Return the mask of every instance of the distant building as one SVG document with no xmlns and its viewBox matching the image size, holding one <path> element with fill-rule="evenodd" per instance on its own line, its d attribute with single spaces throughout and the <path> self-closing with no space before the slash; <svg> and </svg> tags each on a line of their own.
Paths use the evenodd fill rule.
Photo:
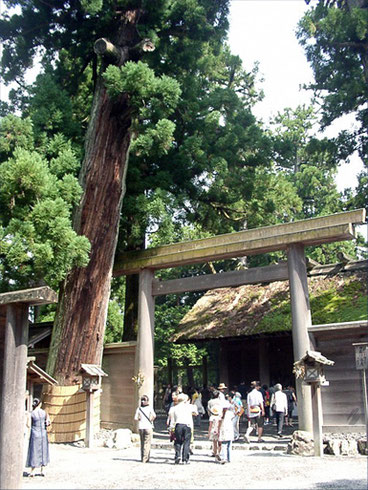
<svg viewBox="0 0 368 490">
<path fill-rule="evenodd" d="M 292 372 L 294 359 L 292 342 L 289 285 L 287 281 L 212 290 L 203 295 L 178 325 L 177 333 L 171 339 L 178 343 L 198 343 L 212 341 L 219 345 L 218 365 L 219 379 L 231 387 L 244 381 L 248 387 L 251 380 L 258 379 L 263 383 L 270 385 L 280 382 L 284 385 L 295 382 Z M 323 389 L 324 425 L 331 428 L 335 427 L 346 430 L 350 427 L 364 427 L 363 400 L 360 373 L 356 371 L 353 342 L 367 341 L 367 297 L 368 261 L 360 261 L 326 266 L 317 266 L 310 270 L 308 282 L 312 320 L 309 334 L 314 347 L 324 355 L 335 361 L 335 366 L 326 369 L 326 374 L 331 386 Z"/>
</svg>

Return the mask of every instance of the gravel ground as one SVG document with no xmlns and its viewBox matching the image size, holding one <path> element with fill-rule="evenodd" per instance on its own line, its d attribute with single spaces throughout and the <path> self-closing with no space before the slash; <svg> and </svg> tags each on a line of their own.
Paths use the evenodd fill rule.
<svg viewBox="0 0 368 490">
<path fill-rule="evenodd" d="M 68 444 L 50 444 L 50 465 L 46 467 L 46 477 L 23 478 L 23 489 L 111 489 L 115 488 L 126 489 L 245 489 L 367 489 L 367 456 L 346 457 L 326 456 L 322 458 L 292 456 L 285 453 L 288 442 L 292 433 L 297 427 L 285 427 L 283 440 L 277 439 L 276 428 L 273 424 L 266 426 L 263 438 L 266 444 L 257 444 L 255 435 L 250 445 L 245 444 L 243 438 L 234 445 L 231 464 L 217 465 L 210 456 L 210 444 L 207 437 L 208 421 L 203 420 L 201 430 L 195 429 L 194 454 L 189 465 L 174 465 L 174 450 L 168 439 L 165 418 L 161 413 L 156 421 L 150 461 L 147 465 L 141 463 L 139 445 L 122 450 L 99 447 L 89 449 Z M 108 431 L 101 431 L 96 440 L 109 436 Z M 242 421 L 240 434 L 244 434 L 246 426 Z"/>
<path fill-rule="evenodd" d="M 104 489 L 112 488 L 131 489 L 184 489 L 198 488 L 219 489 L 223 488 L 238 489 L 367 489 L 367 458 L 363 456 L 349 457 L 326 456 L 322 458 L 290 456 L 280 452 L 240 451 L 233 451 L 232 463 L 224 465 L 216 464 L 210 456 L 208 450 L 196 450 L 189 465 L 173 465 L 173 449 L 152 449 L 150 463 L 142 464 L 139 460 L 141 450 L 137 447 L 122 450 L 102 448 L 89 449 L 54 443 L 50 448 L 52 462 L 46 469 L 46 477 L 23 478 L 23 489 L 85 489 L 89 488 Z"/>
</svg>

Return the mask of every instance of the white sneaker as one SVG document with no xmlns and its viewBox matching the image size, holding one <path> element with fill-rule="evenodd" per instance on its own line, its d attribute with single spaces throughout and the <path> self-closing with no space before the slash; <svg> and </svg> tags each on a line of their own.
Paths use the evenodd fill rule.
<svg viewBox="0 0 368 490">
<path fill-rule="evenodd" d="M 251 443 L 250 442 L 249 436 L 246 434 L 244 434 L 244 439 L 247 444 Z"/>
</svg>

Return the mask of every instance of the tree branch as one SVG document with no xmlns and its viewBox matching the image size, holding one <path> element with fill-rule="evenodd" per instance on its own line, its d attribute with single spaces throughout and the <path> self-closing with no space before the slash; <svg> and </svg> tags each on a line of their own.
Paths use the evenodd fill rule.
<svg viewBox="0 0 368 490">
<path fill-rule="evenodd" d="M 115 64 L 119 66 L 123 65 L 127 61 L 132 58 L 135 58 L 143 52 L 150 52 L 156 48 L 150 39 L 144 39 L 140 42 L 131 48 L 127 47 L 120 47 L 116 46 L 108 40 L 104 38 L 100 38 L 95 42 L 94 46 L 94 50 L 96 54 L 104 57 L 110 60 Z"/>
</svg>

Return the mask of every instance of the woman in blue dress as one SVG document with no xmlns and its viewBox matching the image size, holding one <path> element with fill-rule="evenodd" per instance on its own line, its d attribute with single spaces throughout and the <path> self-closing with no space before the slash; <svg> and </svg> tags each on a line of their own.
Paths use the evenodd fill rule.
<svg viewBox="0 0 368 490">
<path fill-rule="evenodd" d="M 41 407 L 41 403 L 39 399 L 35 398 L 32 405 L 33 409 L 30 416 L 31 422 L 31 429 L 26 466 L 32 468 L 28 476 L 33 477 L 34 475 L 35 468 L 40 468 L 40 475 L 44 477 L 44 468 L 49 462 L 49 447 L 47 431 L 47 426 L 50 425 L 50 420 L 48 415 Z"/>
</svg>

